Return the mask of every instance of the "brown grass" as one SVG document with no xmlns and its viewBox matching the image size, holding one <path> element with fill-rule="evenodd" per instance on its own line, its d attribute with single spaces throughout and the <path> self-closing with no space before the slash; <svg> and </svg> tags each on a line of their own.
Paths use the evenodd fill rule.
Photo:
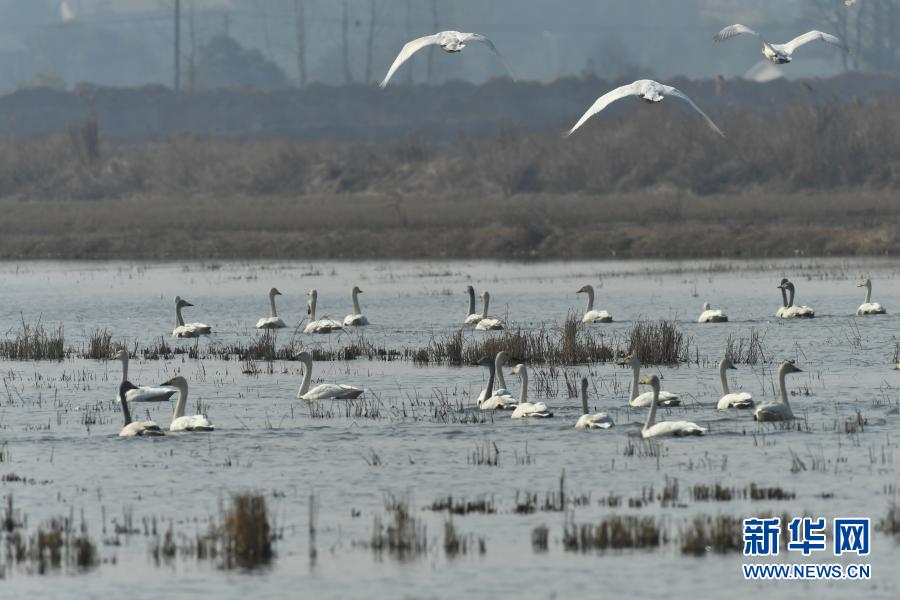
<svg viewBox="0 0 900 600">
<path fill-rule="evenodd" d="M 230 568 L 252 569 L 267 565 L 274 557 L 272 545 L 273 535 L 268 516 L 265 498 L 260 495 L 247 493 L 235 495 L 232 500 L 232 505 L 224 519 L 224 567 Z"/>
</svg>

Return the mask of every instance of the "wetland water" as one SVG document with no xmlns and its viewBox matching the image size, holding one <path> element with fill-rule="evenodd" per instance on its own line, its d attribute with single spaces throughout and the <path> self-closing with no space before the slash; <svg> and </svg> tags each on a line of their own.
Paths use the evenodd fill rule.
<svg viewBox="0 0 900 600">
<path fill-rule="evenodd" d="M 0 263 L 0 335 L 14 339 L 23 321 L 64 328 L 66 346 L 81 348 L 93 330 L 106 328 L 115 340 L 146 347 L 162 335 L 172 347 L 193 347 L 194 340 L 172 340 L 175 294 L 193 302 L 184 319 L 210 324 L 214 334 L 199 339 L 200 357 L 131 361 L 129 380 L 151 386 L 179 373 L 190 381 L 189 415 L 199 399 L 217 430 L 156 438 L 119 439 L 122 417 L 114 399 L 121 374 L 119 362 L 72 358 L 61 361 L 1 361 L 0 444 L 5 448 L 0 470 L 35 482 L 0 481 L 3 496 L 11 495 L 30 528 L 53 517 L 74 514 L 95 541 L 101 564 L 84 573 L 68 568 L 42 576 L 6 561 L 0 597 L 113 596 L 127 589 L 130 598 L 214 596 L 218 597 L 466 597 L 603 595 L 645 597 L 714 596 L 790 598 L 806 592 L 829 598 L 900 598 L 896 540 L 876 530 L 872 536 L 872 580 L 863 582 L 747 582 L 742 578 L 740 553 L 683 555 L 679 538 L 696 515 L 754 516 L 764 514 L 884 517 L 900 490 L 896 455 L 900 371 L 893 370 L 900 311 L 900 277 L 892 261 L 799 259 L 779 262 L 625 262 L 512 264 L 480 262 L 141 264 L 119 263 Z M 316 362 L 312 380 L 364 386 L 369 412 L 347 416 L 340 402 L 324 402 L 316 409 L 295 397 L 303 370 L 299 362 L 277 362 L 257 375 L 244 375 L 240 361 L 204 357 L 206 347 L 254 340 L 256 319 L 268 315 L 267 290 L 279 287 L 278 314 L 292 327 L 306 316 L 306 289 L 318 288 L 318 315 L 341 319 L 350 312 L 349 288 L 360 285 L 362 309 L 372 324 L 360 332 L 313 336 L 282 329 L 277 342 L 336 349 L 359 337 L 388 349 L 420 348 L 458 328 L 468 308 L 464 288 L 469 283 L 492 294 L 491 312 L 515 328 L 560 327 L 568 312 L 585 308 L 575 290 L 589 282 L 597 288 L 596 308 L 609 310 L 616 322 L 589 327 L 614 339 L 628 334 L 635 319 L 675 319 L 700 364 L 644 368 L 663 377 L 663 389 L 681 394 L 683 407 L 659 411 L 662 419 L 690 419 L 710 429 L 705 437 L 663 440 L 654 451 L 639 438 L 646 411 L 626 408 L 631 372 L 611 363 L 557 368 L 531 366 L 530 396 L 548 403 L 554 419 L 511 421 L 505 412 L 472 419 L 487 372 L 480 367 L 416 366 L 408 359 Z M 272 565 L 249 574 L 183 555 L 157 562 L 150 551 L 158 535 L 114 534 L 115 522 L 157 520 L 159 535 L 171 527 L 177 539 L 195 538 L 235 492 L 263 493 L 279 536 Z M 716 412 L 721 391 L 716 366 L 729 335 L 748 338 L 752 327 L 762 336 L 766 361 L 730 372 L 731 389 L 752 392 L 757 403 L 775 398 L 774 370 L 783 358 L 795 358 L 804 372 L 788 378 L 792 407 L 799 418 L 791 428 L 753 422 L 750 411 Z M 562 542 L 565 523 L 595 524 L 612 515 L 652 516 L 662 524 L 669 542 L 648 550 L 566 551 Z M 411 513 L 424 524 L 428 550 L 403 560 L 369 549 L 376 517 L 390 523 L 386 495 L 408 500 Z M 453 516 L 456 533 L 484 541 L 450 557 L 444 548 L 446 513 L 424 509 L 445 496 L 492 500 L 497 513 Z M 617 425 L 608 431 L 575 431 L 581 403 L 566 393 L 565 375 L 591 381 L 591 410 L 609 411 Z M 688 489 L 717 483 L 740 490 L 751 484 L 783 488 L 793 499 L 696 501 Z M 785 275 L 797 283 L 797 302 L 816 308 L 814 320 L 781 321 L 773 316 L 781 300 L 776 284 Z M 874 280 L 873 300 L 884 304 L 887 316 L 853 317 L 865 294 L 855 284 L 862 274 Z M 133 404 L 134 415 L 169 424 L 173 402 Z M 705 300 L 729 314 L 728 324 L 694 324 Z M 565 470 L 566 512 L 540 510 L 547 494 L 558 490 Z M 499 449 L 499 465 L 471 465 L 471 455 L 484 447 Z M 543 525 L 549 529 L 547 551 L 533 550 L 532 531 Z M 515 509 L 528 492 L 538 494 L 538 510 L 520 515 Z M 678 481 L 678 498 L 665 504 L 658 499 L 668 479 Z M 315 558 L 310 559 L 310 495 L 315 495 Z M 506 370 L 506 383 L 516 392 L 519 380 Z M 797 556 L 781 554 L 776 562 L 803 562 Z M 466 337 L 497 335 L 468 330 Z M 815 562 L 841 562 L 830 555 Z"/>
</svg>

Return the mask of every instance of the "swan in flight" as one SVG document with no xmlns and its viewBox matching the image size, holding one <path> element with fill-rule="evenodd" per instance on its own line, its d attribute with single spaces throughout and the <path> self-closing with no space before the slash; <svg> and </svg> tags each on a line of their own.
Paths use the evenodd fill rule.
<svg viewBox="0 0 900 600">
<path fill-rule="evenodd" d="M 728 317 L 723 312 L 722 310 L 713 310 L 708 302 L 704 302 L 701 314 L 698 319 L 697 323 L 709 323 L 728 322 Z"/>
<path fill-rule="evenodd" d="M 754 406 L 751 393 L 731 393 L 729 387 L 726 374 L 727 370 L 736 370 L 736 368 L 731 360 L 727 356 L 720 362 L 719 371 L 723 391 L 723 395 L 717 403 L 717 410 L 726 410 L 730 408 L 743 409 L 748 409 Z"/>
<path fill-rule="evenodd" d="M 136 389 L 134 385 L 127 381 L 123 381 L 119 387 L 118 400 L 122 407 L 124 419 L 124 427 L 120 430 L 119 437 L 125 437 L 148 436 L 161 436 L 165 433 L 160 429 L 159 425 L 152 421 L 138 422 L 132 422 L 129 408 L 126 396 L 129 391 Z"/>
<path fill-rule="evenodd" d="M 282 295 L 280 291 L 277 288 L 273 287 L 268 292 L 270 307 L 270 316 L 259 319 L 256 324 L 256 329 L 271 329 L 284 328 L 287 326 L 282 319 L 277 316 L 277 313 L 275 301 L 275 296 Z"/>
<path fill-rule="evenodd" d="M 612 322 L 612 317 L 607 311 L 603 310 L 599 311 L 593 309 L 595 294 L 593 286 L 589 285 L 585 285 L 576 292 L 577 294 L 586 293 L 588 298 L 585 313 L 582 320 L 585 323 L 605 323 Z"/>
<path fill-rule="evenodd" d="M 510 396 L 499 396 L 494 393 L 493 388 L 496 370 L 495 363 L 489 356 L 485 356 L 479 361 L 479 365 L 487 367 L 489 371 L 489 377 L 485 394 L 486 399 L 482 400 L 479 396 L 479 410 L 495 410 L 500 409 L 515 408 L 517 401 Z"/>
<path fill-rule="evenodd" d="M 166 381 L 163 385 L 175 388 L 179 394 L 173 415 L 173 419 L 169 428 L 170 431 L 210 431 L 214 430 L 214 426 L 205 415 L 199 415 L 186 416 L 184 415 L 188 394 L 188 384 L 186 379 L 182 376 L 176 376 Z"/>
<path fill-rule="evenodd" d="M 304 330 L 306 334 L 323 334 L 332 332 L 342 330 L 342 324 L 328 318 L 316 319 L 317 289 L 311 289 L 308 293 L 308 309 L 309 321 Z"/>
<path fill-rule="evenodd" d="M 519 376 L 521 383 L 521 391 L 519 404 L 515 408 L 510 417 L 514 419 L 523 418 L 548 418 L 553 416 L 553 413 L 548 411 L 547 405 L 543 402 L 532 403 L 527 401 L 527 388 L 528 380 L 526 367 L 522 364 L 518 364 L 511 371 Z"/>
<path fill-rule="evenodd" d="M 321 384 L 311 389 L 310 388 L 313 359 L 309 352 L 304 351 L 296 355 L 296 358 L 304 364 L 304 374 L 301 386 L 297 394 L 298 399 L 310 401 L 323 400 L 346 400 L 358 398 L 365 390 L 355 387 L 342 384 Z"/>
<path fill-rule="evenodd" d="M 361 312 L 358 298 L 358 294 L 363 293 L 363 292 L 358 286 L 354 286 L 351 293 L 354 314 L 347 315 L 343 321 L 343 327 L 358 326 L 364 326 L 369 324 L 368 320 Z"/>
<path fill-rule="evenodd" d="M 673 96 L 684 100 L 697 112 L 702 116 L 711 129 L 724 138 L 724 134 L 708 116 L 685 94 L 676 88 L 658 83 L 652 80 L 638 80 L 630 84 L 619 87 L 598 98 L 594 103 L 582 116 L 579 120 L 564 136 L 568 137 L 582 126 L 589 118 L 603 110 L 614 101 L 630 96 L 637 96 L 651 103 L 657 103 L 661 101 L 667 96 Z"/>
<path fill-rule="evenodd" d="M 202 334 L 209 334 L 211 331 L 211 327 L 205 324 L 197 322 L 188 324 L 185 324 L 182 316 L 181 309 L 185 307 L 195 306 L 177 295 L 174 299 L 176 311 L 176 326 L 173 332 L 173 337 L 182 338 L 191 338 L 196 337 Z"/>
<path fill-rule="evenodd" d="M 513 403 L 518 402 L 506 386 L 503 373 L 503 367 L 508 363 L 508 355 L 506 351 L 501 351 L 496 354 L 494 365 L 495 365 L 495 374 L 497 381 L 498 388 L 493 391 L 493 395 L 507 397 L 509 402 Z M 479 403 L 483 402 L 489 397 L 487 387 L 481 391 L 478 399 Z"/>
<path fill-rule="evenodd" d="M 872 281 L 867 278 L 865 279 L 861 279 L 857 285 L 857 287 L 864 287 L 867 289 L 864 302 L 856 311 L 856 315 L 868 315 L 885 314 L 886 310 L 878 303 L 871 302 Z"/>
<path fill-rule="evenodd" d="M 476 325 L 482 319 L 482 315 L 476 312 L 475 311 L 475 292 L 473 286 L 469 285 L 465 288 L 469 298 L 469 307 L 467 316 L 464 320 L 464 324 L 469 325 Z"/>
<path fill-rule="evenodd" d="M 490 294 L 486 291 L 482 291 L 480 295 L 483 305 L 481 317 L 476 326 L 476 330 L 502 330 L 504 327 L 503 323 L 500 319 L 489 317 L 488 313 L 490 298 Z"/>
<path fill-rule="evenodd" d="M 629 404 L 632 407 L 644 407 L 651 403 L 656 396 L 659 402 L 664 406 L 676 406 L 681 404 L 678 396 L 666 391 L 660 391 L 655 397 L 653 392 L 645 392 L 638 395 L 638 386 L 640 382 L 640 373 L 641 365 L 640 360 L 635 352 L 625 357 L 622 364 L 631 366 L 633 371 L 633 379 Z"/>
<path fill-rule="evenodd" d="M 830 34 L 815 30 L 800 35 L 788 42 L 781 44 L 771 43 L 766 40 L 757 32 L 741 24 L 734 24 L 724 28 L 714 36 L 714 42 L 721 42 L 741 34 L 749 34 L 761 40 L 763 44 L 762 53 L 767 59 L 776 64 L 783 64 L 791 62 L 793 52 L 798 48 L 810 42 L 820 40 L 841 48 L 848 53 L 849 49 L 840 38 Z"/>
<path fill-rule="evenodd" d="M 679 421 L 663 421 L 655 424 L 655 419 L 659 395 L 659 380 L 657 376 L 653 375 L 646 375 L 640 381 L 641 384 L 652 386 L 652 392 L 654 401 L 650 403 L 650 409 L 646 420 L 641 432 L 642 437 L 646 438 L 666 436 L 676 436 L 703 435 L 708 429 L 699 426 L 693 422 L 683 420 Z"/>
<path fill-rule="evenodd" d="M 132 383 L 132 388 L 127 391 L 125 397 L 128 402 L 141 402 L 166 401 L 174 394 L 176 390 L 162 387 L 136 386 Z M 117 352 L 115 356 L 115 360 L 120 360 L 122 364 L 122 383 L 128 382 L 128 377 L 129 355 L 128 351 L 123 349 Z"/>
<path fill-rule="evenodd" d="M 792 373 L 802 372 L 802 370 L 796 367 L 793 361 L 784 361 L 780 366 L 777 373 L 779 382 L 779 386 L 781 402 L 767 402 L 758 406 L 754 414 L 755 421 L 781 421 L 793 419 L 794 416 L 789 403 L 786 389 L 785 378 L 787 374 Z"/>
<path fill-rule="evenodd" d="M 607 429 L 615 425 L 607 413 L 599 413 L 589 414 L 588 401 L 588 383 L 587 378 L 582 378 L 581 384 L 582 415 L 575 424 L 575 428 L 580 429 Z"/>
<path fill-rule="evenodd" d="M 786 278 L 783 278 L 777 287 L 781 290 L 783 302 L 783 306 L 778 309 L 776 316 L 784 319 L 793 318 L 812 318 L 816 315 L 813 308 L 806 306 L 796 306 L 793 304 L 795 293 L 795 285 Z"/>
<path fill-rule="evenodd" d="M 418 38 L 407 43 L 403 46 L 384 79 L 380 84 L 380 88 L 385 88 L 397 69 L 419 50 L 431 45 L 436 45 L 448 53 L 459 53 L 466 46 L 466 42 L 480 42 L 486 45 L 500 60 L 514 82 L 515 80 L 511 70 L 496 47 L 491 40 L 484 36 L 476 33 L 466 33 L 455 31 L 444 31 Z"/>
</svg>

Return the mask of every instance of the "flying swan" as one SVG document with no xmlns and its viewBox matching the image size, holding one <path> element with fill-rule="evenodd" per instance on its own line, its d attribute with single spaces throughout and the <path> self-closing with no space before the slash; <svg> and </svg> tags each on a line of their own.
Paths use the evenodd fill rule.
<svg viewBox="0 0 900 600">
<path fill-rule="evenodd" d="M 132 384 L 132 389 L 127 390 L 125 397 L 128 402 L 142 402 L 165 401 L 169 399 L 175 392 L 174 390 L 162 387 L 136 386 Z M 128 382 L 128 377 L 129 355 L 128 351 L 123 349 L 117 352 L 115 356 L 115 360 L 120 360 L 122 364 L 122 383 Z"/>
<path fill-rule="evenodd" d="M 865 279 L 861 279 L 857 285 L 857 287 L 865 287 L 867 291 L 866 292 L 864 303 L 860 305 L 856 312 L 857 316 L 868 315 L 886 314 L 886 310 L 878 303 L 871 302 L 872 281 L 867 278 Z"/>
<path fill-rule="evenodd" d="M 703 117 L 706 122 L 715 132 L 724 138 L 724 134 L 706 114 L 685 94 L 676 88 L 658 83 L 652 80 L 638 80 L 630 84 L 619 87 L 598 98 L 595 102 L 582 116 L 579 120 L 565 135 L 566 138 L 582 126 L 589 118 L 603 110 L 614 101 L 630 96 L 637 96 L 651 103 L 657 103 L 663 100 L 667 95 L 676 97 L 685 101 L 697 112 Z"/>
<path fill-rule="evenodd" d="M 475 292 L 472 285 L 467 285 L 465 294 L 467 292 L 469 299 L 469 303 L 468 314 L 464 320 L 464 324 L 469 325 L 476 325 L 482 319 L 482 315 L 475 312 Z"/>
<path fill-rule="evenodd" d="M 385 88 L 397 69 L 419 50 L 431 45 L 436 45 L 446 52 L 451 53 L 459 53 L 466 46 L 466 42 L 474 41 L 483 43 L 498 57 L 514 82 L 515 80 L 511 70 L 492 41 L 482 35 L 474 33 L 464 33 L 456 31 L 444 31 L 418 38 L 405 44 L 391 66 L 386 76 L 379 86 Z"/>
<path fill-rule="evenodd" d="M 588 401 L 588 383 L 587 378 L 582 378 L 581 385 L 582 414 L 579 418 L 574 427 L 578 429 L 607 429 L 615 425 L 607 413 L 599 413 L 589 414 Z"/>
<path fill-rule="evenodd" d="M 806 306 L 794 306 L 795 285 L 786 278 L 783 278 L 777 288 L 781 290 L 783 303 L 783 306 L 777 310 L 776 316 L 784 319 L 795 318 L 812 318 L 816 315 L 813 308 Z"/>
<path fill-rule="evenodd" d="M 639 383 L 651 386 L 654 401 L 650 403 L 650 409 L 646 420 L 641 432 L 643 438 L 659 437 L 664 436 L 676 436 L 703 435 L 708 429 L 699 426 L 693 422 L 683 420 L 679 421 L 664 421 L 659 423 L 655 423 L 655 419 L 659 397 L 659 380 L 657 376 L 653 375 L 645 375 Z"/>
<path fill-rule="evenodd" d="M 483 305 L 481 317 L 476 326 L 476 330 L 502 330 L 504 327 L 503 323 L 500 319 L 489 317 L 488 313 L 490 298 L 490 294 L 486 291 L 482 291 L 480 295 Z"/>
<path fill-rule="evenodd" d="M 841 48 L 848 53 L 849 49 L 840 38 L 830 34 L 815 30 L 807 32 L 784 44 L 774 44 L 767 41 L 757 32 L 741 24 L 734 24 L 724 28 L 714 36 L 714 42 L 721 42 L 741 34 L 750 34 L 761 40 L 763 44 L 762 53 L 767 59 L 776 64 L 784 64 L 792 61 L 792 54 L 798 48 L 812 41 L 821 40 Z"/>
<path fill-rule="evenodd" d="M 304 364 L 304 374 L 301 386 L 297 394 L 298 399 L 310 401 L 323 400 L 335 400 L 354 399 L 359 397 L 364 391 L 363 389 L 341 384 L 321 384 L 311 389 L 310 388 L 313 359 L 309 352 L 303 351 L 295 357 Z"/>
<path fill-rule="evenodd" d="M 731 360 L 727 356 L 720 362 L 719 371 L 723 391 L 723 395 L 717 403 L 717 410 L 726 410 L 730 408 L 743 409 L 748 409 L 754 406 L 751 394 L 743 392 L 739 393 L 731 393 L 728 384 L 726 370 L 736 370 L 736 368 Z"/>
<path fill-rule="evenodd" d="M 710 303 L 704 302 L 701 314 L 698 319 L 697 323 L 709 323 L 728 322 L 728 317 L 723 312 L 722 310 L 717 309 L 715 310 L 711 309 Z"/>
<path fill-rule="evenodd" d="M 165 433 L 160 429 L 159 425 L 152 421 L 136 422 L 132 422 L 130 412 L 126 398 L 128 392 L 137 388 L 128 381 L 123 381 L 119 387 L 118 400 L 121 404 L 124 418 L 124 427 L 120 430 L 119 437 L 155 436 L 161 436 Z"/>
<path fill-rule="evenodd" d="M 277 313 L 275 301 L 275 296 L 282 295 L 280 291 L 277 288 L 271 287 L 268 294 L 270 306 L 270 316 L 259 319 L 256 324 L 256 329 L 271 329 L 284 328 L 287 326 L 282 319 L 277 316 Z"/>
<path fill-rule="evenodd" d="M 585 285 L 576 292 L 577 294 L 586 293 L 588 298 L 584 316 L 582 320 L 585 323 L 607 323 L 612 322 L 612 316 L 605 310 L 594 310 L 593 306 L 595 297 L 594 287 L 590 285 Z"/>
<path fill-rule="evenodd" d="M 780 366 L 777 373 L 779 382 L 779 386 L 781 402 L 769 402 L 759 405 L 754 414 L 755 421 L 781 421 L 793 419 L 794 416 L 789 403 L 786 389 L 785 378 L 787 374 L 792 373 L 802 372 L 802 370 L 796 367 L 793 361 L 784 361 Z"/>
<path fill-rule="evenodd" d="M 173 332 L 173 337 L 182 338 L 190 338 L 197 337 L 202 334 L 209 334 L 211 331 L 211 327 L 205 324 L 197 322 L 188 324 L 185 324 L 181 312 L 182 307 L 189 307 L 194 305 L 178 296 L 174 297 L 176 312 L 176 326 Z"/>
<path fill-rule="evenodd" d="M 517 403 L 514 399 L 509 396 L 499 396 L 494 393 L 493 387 L 495 376 L 495 361 L 488 356 L 484 356 L 477 364 L 488 368 L 489 372 L 489 376 L 485 395 L 487 399 L 481 400 L 480 397 L 478 402 L 480 410 L 493 410 L 510 408 L 514 408 Z"/>
<path fill-rule="evenodd" d="M 496 354 L 494 364 L 498 388 L 493 391 L 493 395 L 506 397 L 508 403 L 516 403 L 517 401 L 512 394 L 507 388 L 504 378 L 502 369 L 508 363 L 508 355 L 506 351 L 501 351 Z M 484 388 L 481 392 L 478 399 L 479 403 L 483 402 L 489 397 L 487 388 Z"/>
<path fill-rule="evenodd" d="M 633 379 L 629 404 L 632 407 L 645 407 L 656 397 L 663 406 L 676 406 L 681 404 L 678 396 L 666 391 L 660 391 L 654 396 L 654 392 L 646 392 L 638 395 L 638 386 L 640 382 L 640 373 L 641 365 L 640 360 L 635 352 L 633 352 L 624 358 L 623 364 L 632 366 L 633 373 Z"/>
<path fill-rule="evenodd" d="M 304 330 L 306 334 L 323 334 L 332 332 L 342 330 L 342 324 L 328 318 L 316 319 L 317 289 L 312 289 L 308 291 L 308 309 L 309 321 Z"/>
<path fill-rule="evenodd" d="M 358 286 L 354 286 L 351 292 L 352 303 L 353 307 L 353 314 L 347 315 L 343 321 L 343 327 L 358 326 L 364 326 L 369 324 L 368 320 L 361 312 L 358 295 L 363 292 Z"/>
<path fill-rule="evenodd" d="M 522 364 L 518 364 L 511 371 L 519 376 L 521 383 L 521 391 L 519 403 L 513 411 L 511 415 L 512 419 L 525 418 L 548 418 L 553 416 L 553 413 L 548 411 L 547 405 L 543 402 L 532 403 L 527 401 L 527 388 L 528 380 L 526 367 Z"/>
<path fill-rule="evenodd" d="M 169 430 L 173 431 L 212 431 L 215 429 L 213 425 L 205 415 L 196 415 L 186 416 L 184 415 L 188 394 L 188 384 L 186 379 L 182 376 L 174 376 L 161 385 L 174 387 L 179 393 Z"/>
</svg>

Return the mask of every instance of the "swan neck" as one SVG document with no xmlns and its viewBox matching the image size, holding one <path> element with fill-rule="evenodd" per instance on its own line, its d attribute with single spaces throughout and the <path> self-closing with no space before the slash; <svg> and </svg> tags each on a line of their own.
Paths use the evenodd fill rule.
<svg viewBox="0 0 900 600">
<path fill-rule="evenodd" d="M 654 425 L 657 408 L 658 401 L 659 397 L 659 385 L 653 385 L 653 397 L 648 415 L 643 428 L 645 431 Z"/>
<path fill-rule="evenodd" d="M 871 300 L 871 297 L 872 285 L 870 280 L 866 285 L 866 293 L 864 303 L 868 304 Z"/>
<path fill-rule="evenodd" d="M 184 321 L 182 316 L 181 307 L 181 306 L 176 305 L 176 326 L 184 326 Z"/>
<path fill-rule="evenodd" d="M 495 375 L 495 367 L 493 364 L 489 364 L 488 367 L 489 373 L 489 377 L 486 389 L 485 400 L 490 399 L 493 395 L 493 387 Z"/>
<path fill-rule="evenodd" d="M 727 370 L 723 360 L 723 362 L 720 366 L 720 377 L 723 391 L 723 395 L 728 395 L 730 392 L 726 374 Z"/>
<path fill-rule="evenodd" d="M 520 398 L 520 403 L 527 403 L 527 392 L 528 380 L 527 371 L 524 369 L 522 369 L 519 374 L 522 388 Z"/>
<path fill-rule="evenodd" d="M 355 289 L 352 293 L 352 302 L 353 306 L 354 314 L 358 315 L 361 314 L 361 309 L 359 303 L 358 297 L 358 293 Z"/>
<path fill-rule="evenodd" d="M 126 382 L 128 378 L 129 356 L 126 351 L 122 351 L 121 355 L 122 371 L 122 382 Z"/>
<path fill-rule="evenodd" d="M 588 407 L 587 388 L 583 386 L 581 395 L 582 407 L 582 414 L 587 415 L 588 413 Z"/>
<path fill-rule="evenodd" d="M 469 302 L 468 315 L 475 314 L 475 297 L 474 290 L 469 290 L 468 293 L 469 298 Z"/>
<path fill-rule="evenodd" d="M 634 400 L 638 395 L 639 380 L 640 370 L 640 364 L 636 357 L 632 361 L 633 379 L 630 400 Z"/>
<path fill-rule="evenodd" d="M 309 308 L 309 321 L 312 322 L 316 321 L 316 297 L 311 297 L 308 304 Z"/>
<path fill-rule="evenodd" d="M 586 312 L 589 312 L 593 310 L 594 302 L 595 297 L 593 288 L 587 288 L 587 297 L 588 295 L 587 303 Z"/>
<path fill-rule="evenodd" d="M 495 367 L 498 389 L 506 389 L 507 387 L 504 378 L 502 366 L 499 355 L 495 359 Z"/>
<path fill-rule="evenodd" d="M 489 306 L 490 298 L 489 296 L 485 296 L 483 299 L 483 305 L 482 318 L 487 318 Z"/>
<path fill-rule="evenodd" d="M 270 302 L 270 315 L 273 319 L 277 317 L 277 313 L 274 294 L 270 294 L 269 298 Z"/>
<path fill-rule="evenodd" d="M 304 373 L 300 390 L 299 391 L 299 395 L 305 395 L 309 390 L 310 385 L 311 381 L 312 361 L 310 360 L 304 360 Z"/>
<path fill-rule="evenodd" d="M 789 306 L 788 303 L 787 294 L 786 290 L 782 286 L 781 291 L 783 303 L 783 307 L 787 308 Z"/>
<path fill-rule="evenodd" d="M 122 407 L 123 414 L 124 420 L 124 426 L 128 426 L 132 422 L 129 408 L 124 394 L 120 388 L 119 396 L 119 400 Z"/>
<path fill-rule="evenodd" d="M 789 289 L 788 305 L 788 307 L 792 307 L 794 304 L 795 290 L 793 287 Z"/>
<path fill-rule="evenodd" d="M 788 396 L 786 389 L 786 371 L 780 368 L 778 375 L 779 381 L 779 385 L 781 400 L 785 405 L 789 406 Z"/>
<path fill-rule="evenodd" d="M 178 399 L 176 403 L 174 414 L 173 418 L 178 418 L 184 416 L 188 393 L 188 387 L 186 381 L 178 381 L 174 383 L 174 385 L 178 391 Z"/>
</svg>

